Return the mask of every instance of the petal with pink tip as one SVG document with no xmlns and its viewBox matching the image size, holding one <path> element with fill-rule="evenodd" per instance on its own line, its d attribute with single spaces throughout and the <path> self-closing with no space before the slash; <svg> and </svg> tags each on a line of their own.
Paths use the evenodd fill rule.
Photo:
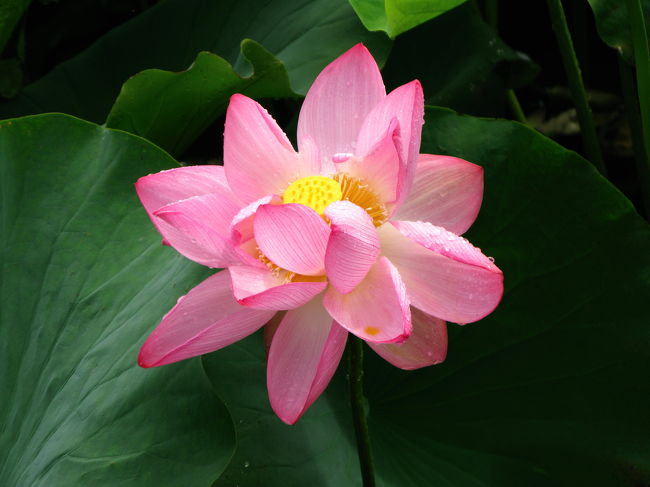
<svg viewBox="0 0 650 487">
<path fill-rule="evenodd" d="M 503 292 L 503 275 L 493 262 L 465 239 L 443 229 L 424 222 L 393 222 L 378 228 L 382 250 L 382 255 L 386 255 L 396 266 L 405 284 L 412 304 L 427 313 L 445 320 L 461 324 L 477 321 L 493 311 L 501 299 Z"/>
<path fill-rule="evenodd" d="M 299 116 L 297 133 L 299 146 L 301 151 L 306 137 L 311 137 L 320 149 L 322 158 L 329 161 L 335 153 L 355 153 L 355 143 L 365 117 L 373 108 L 385 98 L 385 88 L 376 62 L 367 49 L 361 44 L 357 44 L 326 67 L 315 80 L 305 98 Z"/>
<path fill-rule="evenodd" d="M 331 221 L 331 234 L 327 246 L 325 257 L 325 270 L 330 283 L 341 293 L 349 293 L 363 280 L 377 259 L 380 250 L 378 237 L 372 219 L 365 210 L 348 201 L 339 201 L 331 204 L 325 209 L 325 214 Z"/>
<path fill-rule="evenodd" d="M 161 322 L 142 345 L 137 362 L 142 367 L 153 367 L 167 364 L 214 351 L 242 339 L 258 329 L 272 318 L 275 312 L 256 310 L 238 305 L 231 293 L 229 271 L 222 271 L 211 276 L 194 288 L 186 295 L 180 298 L 177 303 L 163 318 Z"/>
<path fill-rule="evenodd" d="M 483 168 L 479 166 L 455 157 L 421 154 L 418 160 L 413 185 L 406 199 L 395 214 L 394 219 L 414 221 L 425 221 L 444 228 L 458 235 L 462 234 L 470 227 L 477 217 L 483 199 Z"/>
<path fill-rule="evenodd" d="M 361 180 L 368 185 L 373 192 L 377 195 L 382 203 L 386 204 L 395 203 L 400 193 L 399 183 L 400 179 L 400 171 L 404 172 L 405 166 L 400 157 L 400 132 L 398 119 L 394 118 L 391 122 L 385 134 L 369 152 L 365 157 L 352 157 L 335 165 L 337 172 L 344 173 L 354 178 Z"/>
<path fill-rule="evenodd" d="M 195 196 L 211 193 L 222 194 L 241 208 L 242 204 L 229 188 L 222 166 L 207 165 L 203 166 L 194 166 L 180 167 L 141 177 L 135 184 L 137 193 L 151 220 L 163 236 L 166 228 L 165 224 L 153 216 L 153 212 L 168 204 Z"/>
<path fill-rule="evenodd" d="M 286 314 L 273 336 L 268 358 L 267 375 L 267 385 L 271 406 L 280 419 L 288 424 L 294 424 L 324 389 L 334 373 L 343 352 L 346 333 L 336 324 L 325 310 L 319 300 L 313 300 L 307 304 Z"/>
<path fill-rule="evenodd" d="M 257 244 L 264 255 L 276 265 L 282 268 L 299 274 L 311 276 L 324 274 L 324 259 L 327 243 L 330 233 L 330 228 L 318 214 L 309 207 L 299 204 L 285 204 L 276 206 L 272 205 L 263 205 L 258 208 L 254 220 L 254 233 Z"/>
<path fill-rule="evenodd" d="M 405 370 L 413 370 L 443 362 L 446 357 L 448 341 L 447 336 L 447 329 L 445 321 L 431 316 L 416 308 L 411 307 L 412 324 L 413 328 L 410 337 L 401 344 L 385 344 L 367 343 L 371 348 L 383 358 L 395 366 Z"/>
<path fill-rule="evenodd" d="M 328 284 L 323 277 L 322 281 L 308 282 L 287 282 L 267 269 L 247 266 L 231 266 L 229 269 L 232 279 L 233 292 L 236 299 L 240 304 L 256 309 L 279 310 L 288 310 L 302 306 L 324 290 Z"/>
<path fill-rule="evenodd" d="M 240 261 L 229 239 L 229 230 L 230 222 L 239 209 L 238 205 L 228 198 L 225 193 L 220 194 L 210 193 L 175 202 L 165 206 L 154 212 L 154 217 L 165 223 L 160 226 L 163 235 L 167 242 L 183 255 L 201 264 L 211 267 L 224 267 Z"/>
<path fill-rule="evenodd" d="M 333 286 L 328 289 L 324 297 L 323 304 L 332 317 L 347 330 L 365 340 L 380 343 L 398 343 L 404 341 L 409 335 L 411 331 L 411 318 L 408 299 L 404 285 L 395 267 L 386 257 L 379 257 L 364 280 L 351 292 L 347 294 L 340 293 Z"/>
<path fill-rule="evenodd" d="M 230 187 L 246 204 L 271 194 L 281 194 L 293 179 L 318 174 L 320 170 L 320 164 L 309 157 L 302 157 L 296 153 L 283 131 L 261 105 L 246 96 L 235 94 L 231 98 L 226 117 L 224 139 L 224 168 Z"/>
<path fill-rule="evenodd" d="M 423 122 L 424 106 L 423 92 L 419 82 L 415 80 L 393 90 L 386 98 L 369 113 L 365 120 L 358 137 L 356 155 L 365 156 L 372 150 L 380 139 L 384 136 L 386 129 L 395 117 L 399 121 L 401 145 L 400 150 L 401 158 L 405 167 L 403 173 L 400 174 L 402 191 L 403 195 L 408 194 L 414 177 L 421 139 L 421 130 Z"/>
</svg>

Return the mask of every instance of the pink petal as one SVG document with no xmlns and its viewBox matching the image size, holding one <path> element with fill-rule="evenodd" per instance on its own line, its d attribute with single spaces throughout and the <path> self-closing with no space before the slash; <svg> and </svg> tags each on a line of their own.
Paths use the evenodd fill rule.
<svg viewBox="0 0 650 487">
<path fill-rule="evenodd" d="M 454 157 L 421 154 L 418 160 L 414 182 L 409 194 L 396 213 L 394 218 L 401 220 L 420 221 L 426 221 L 460 235 L 466 231 L 476 219 L 481 205 L 483 194 L 483 171 L 482 167 Z"/>
<path fill-rule="evenodd" d="M 165 224 L 153 216 L 153 212 L 168 204 L 195 196 L 211 193 L 222 194 L 241 207 L 242 203 L 234 196 L 229 187 L 222 166 L 207 165 L 203 166 L 190 166 L 176 168 L 145 176 L 139 179 L 135 184 L 137 193 L 150 218 L 160 233 L 164 235 Z"/>
<path fill-rule="evenodd" d="M 286 282 L 281 278 L 273 274 L 270 270 L 247 266 L 231 266 L 229 269 L 232 279 L 233 292 L 236 299 L 240 304 L 256 309 L 279 310 L 293 309 L 302 306 L 324 290 L 328 284 L 325 280 L 314 282 Z"/>
<path fill-rule="evenodd" d="M 258 246 L 265 256 L 278 266 L 289 271 L 305 275 L 322 275 L 324 271 L 324 259 L 327 243 L 330 233 L 329 227 L 319 215 L 309 207 L 298 204 L 285 204 L 280 206 L 269 205 L 263 205 L 258 208 L 254 221 L 254 233 Z"/>
<path fill-rule="evenodd" d="M 254 332 L 271 319 L 275 312 L 256 310 L 239 305 L 232 296 L 229 271 L 222 271 L 211 276 L 194 288 L 186 295 L 180 298 L 177 303 L 163 318 L 161 322 L 144 343 L 139 353 L 138 362 L 141 367 L 153 367 L 171 363 L 217 350 L 237 341 Z"/>
<path fill-rule="evenodd" d="M 408 299 L 405 288 L 396 269 L 390 261 L 384 257 L 379 257 L 364 280 L 351 292 L 347 294 L 341 294 L 334 287 L 330 287 L 325 294 L 323 304 L 332 317 L 347 330 L 365 340 L 379 343 L 400 342 L 405 340 L 411 332 L 411 318 Z"/>
<path fill-rule="evenodd" d="M 329 382 L 340 360 L 345 344 L 346 333 L 337 325 L 323 308 L 319 300 L 313 300 L 302 307 L 288 312 L 275 332 L 269 352 L 267 372 L 267 385 L 271 406 L 281 420 L 288 424 L 294 424 L 324 389 Z"/>
<path fill-rule="evenodd" d="M 396 266 L 406 286 L 411 303 L 427 313 L 445 320 L 462 324 L 479 320 L 493 311 L 498 304 L 503 294 L 503 276 L 501 271 L 483 254 L 464 239 L 431 224 L 420 222 L 393 222 L 378 228 L 382 250 L 382 255 L 386 255 Z"/>
<path fill-rule="evenodd" d="M 335 165 L 337 172 L 345 173 L 366 183 L 384 204 L 394 203 L 400 194 L 399 181 L 404 178 L 400 176 L 400 171 L 405 172 L 405 166 L 400 158 L 400 132 L 398 119 L 394 118 L 390 123 L 384 135 L 365 157 L 353 157 Z"/>
<path fill-rule="evenodd" d="M 226 194 L 209 193 L 204 195 L 196 196 L 167 205 L 154 212 L 154 217 L 162 221 L 166 225 L 160 225 L 161 232 L 168 243 L 174 247 L 179 253 L 201 264 L 211 267 L 224 267 L 240 261 L 230 241 L 229 234 L 230 222 L 239 209 L 239 205 L 233 202 Z"/>
<path fill-rule="evenodd" d="M 379 255 L 379 240 L 372 219 L 365 210 L 348 201 L 339 201 L 331 204 L 325 209 L 325 214 L 331 221 L 331 234 L 327 246 L 325 257 L 325 267 L 327 276 L 331 284 L 341 293 L 349 293 L 363 280 Z"/>
<path fill-rule="evenodd" d="M 263 205 L 270 204 L 279 205 L 277 204 L 282 204 L 282 199 L 276 195 L 269 195 L 253 202 L 241 209 L 233 218 L 230 225 L 230 237 L 234 245 L 238 245 L 249 240 L 254 237 L 253 224 L 254 216 L 258 208 Z"/>
<path fill-rule="evenodd" d="M 361 156 L 368 154 L 375 146 L 378 140 L 384 136 L 386 129 L 395 117 L 399 121 L 401 145 L 400 153 L 405 165 L 405 171 L 401 176 L 402 180 L 400 184 L 404 195 L 410 190 L 416 167 L 416 163 L 421 141 L 421 130 L 423 122 L 424 101 L 421 84 L 415 80 L 393 90 L 386 98 L 369 113 L 364 122 L 358 137 L 356 153 Z"/>
<path fill-rule="evenodd" d="M 330 64 L 320 73 L 307 94 L 302 106 L 298 123 L 298 141 L 301 152 L 305 137 L 311 137 L 320 149 L 322 158 L 329 161 L 335 153 L 355 153 L 355 143 L 364 118 L 385 96 L 385 90 L 379 69 L 372 56 L 363 45 L 357 44 Z M 385 130 L 388 124 L 382 128 Z"/>
<path fill-rule="evenodd" d="M 320 164 L 309 157 L 302 157 L 296 153 L 282 130 L 261 105 L 246 96 L 235 94 L 231 98 L 226 117 L 224 139 L 224 165 L 227 178 L 231 188 L 246 204 L 271 194 L 281 194 L 292 180 L 320 173 Z"/>
<path fill-rule="evenodd" d="M 383 358 L 395 366 L 408 371 L 443 362 L 446 356 L 448 343 L 446 323 L 442 320 L 431 316 L 411 306 L 411 312 L 413 329 L 409 338 L 401 344 L 384 344 L 368 343 L 371 348 Z"/>
</svg>

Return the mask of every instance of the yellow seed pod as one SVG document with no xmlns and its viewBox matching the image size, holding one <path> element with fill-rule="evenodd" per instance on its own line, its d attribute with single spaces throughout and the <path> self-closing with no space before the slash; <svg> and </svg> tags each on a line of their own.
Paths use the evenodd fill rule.
<svg viewBox="0 0 650 487">
<path fill-rule="evenodd" d="M 342 199 L 342 191 L 339 183 L 331 178 L 323 176 L 309 176 L 295 181 L 286 189 L 283 195 L 283 203 L 298 203 L 309 207 L 322 216 L 326 207 L 333 202 L 338 201 Z"/>
</svg>

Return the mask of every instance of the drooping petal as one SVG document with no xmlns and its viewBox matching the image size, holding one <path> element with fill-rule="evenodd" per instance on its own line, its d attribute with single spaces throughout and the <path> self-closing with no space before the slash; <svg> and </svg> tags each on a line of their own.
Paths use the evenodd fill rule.
<svg viewBox="0 0 650 487">
<path fill-rule="evenodd" d="M 395 366 L 408 371 L 443 362 L 446 357 L 448 341 L 446 324 L 443 320 L 431 316 L 416 308 L 411 307 L 412 327 L 412 332 L 408 339 L 399 344 L 384 344 L 368 343 L 371 348 L 383 358 Z"/>
<path fill-rule="evenodd" d="M 405 287 L 394 265 L 386 257 L 379 257 L 364 279 L 352 292 L 345 294 L 338 292 L 333 286 L 329 287 L 324 297 L 323 304 L 332 317 L 342 326 L 352 333 L 365 340 L 380 343 L 398 343 L 404 341 L 409 335 L 411 331 L 411 318 L 408 299 L 406 293 Z"/>
<path fill-rule="evenodd" d="M 294 424 L 309 406 L 324 389 L 334 373 L 343 352 L 346 333 L 337 325 L 323 308 L 320 300 L 316 299 L 299 308 L 288 311 L 273 336 L 268 358 L 267 377 L 267 385 L 271 406 L 280 419 L 288 424 Z"/>
<path fill-rule="evenodd" d="M 280 206 L 268 205 L 263 205 L 258 208 L 254 221 L 254 233 L 257 244 L 265 256 L 278 266 L 289 271 L 309 276 L 320 275 L 324 274 L 324 259 L 327 243 L 330 233 L 330 229 L 324 221 L 315 211 L 308 207 L 300 204 L 285 204 Z"/>
<path fill-rule="evenodd" d="M 503 274 L 490 259 L 464 239 L 431 224 L 420 222 L 393 222 L 378 228 L 383 255 L 387 256 L 396 266 L 405 284 L 411 304 L 427 313 L 445 320 L 461 324 L 477 321 L 493 311 L 501 299 L 503 292 Z"/>
<path fill-rule="evenodd" d="M 231 201 L 234 205 L 242 206 L 241 201 L 233 194 L 228 185 L 222 166 L 207 165 L 203 166 L 190 166 L 176 168 L 145 176 L 139 179 L 135 184 L 137 193 L 150 218 L 160 233 L 164 236 L 165 224 L 153 216 L 153 212 L 168 204 L 195 196 L 211 193 L 216 193 Z"/>
<path fill-rule="evenodd" d="M 414 183 L 407 197 L 394 216 L 396 220 L 425 221 L 444 228 L 458 235 L 463 234 L 476 219 L 482 202 L 483 194 L 483 168 L 479 166 L 455 157 L 421 154 L 418 159 Z"/>
<path fill-rule="evenodd" d="M 328 284 L 325 280 L 310 282 L 286 282 L 280 277 L 274 274 L 270 270 L 247 266 L 231 266 L 229 269 L 232 279 L 233 292 L 236 299 L 240 304 L 256 309 L 279 310 L 288 310 L 302 306 L 324 290 Z"/>
<path fill-rule="evenodd" d="M 224 267 L 240 261 L 231 243 L 229 236 L 230 222 L 239 209 L 239 205 L 235 204 L 225 193 L 210 193 L 178 201 L 164 206 L 153 213 L 154 217 L 162 222 L 160 229 L 166 241 L 183 255 L 201 264 L 211 267 Z"/>
<path fill-rule="evenodd" d="M 384 135 L 388 126 L 395 117 L 399 121 L 401 145 L 400 150 L 401 157 L 405 165 L 404 171 L 400 174 L 402 194 L 406 195 L 410 189 L 415 172 L 417 157 L 419 153 L 424 110 L 424 99 L 421 84 L 415 80 L 393 90 L 386 98 L 369 113 L 364 122 L 357 141 L 357 155 L 364 156 L 370 152 Z"/>
<path fill-rule="evenodd" d="M 348 201 L 339 201 L 331 204 L 325 209 L 325 214 L 331 221 L 331 234 L 327 246 L 325 257 L 325 270 L 330 283 L 341 293 L 349 293 L 363 280 L 379 255 L 379 240 L 372 219 L 365 210 Z"/>
<path fill-rule="evenodd" d="M 235 94 L 231 98 L 226 117 L 224 139 L 224 168 L 231 189 L 247 204 L 270 194 L 281 194 L 292 180 L 319 173 L 320 165 L 309 157 L 302 157 L 296 153 L 283 131 L 261 105 L 246 96 Z"/>
<path fill-rule="evenodd" d="M 400 181 L 400 171 L 405 172 L 405 165 L 401 159 L 400 152 L 401 145 L 399 123 L 395 117 L 390 123 L 384 135 L 365 157 L 351 157 L 345 161 L 335 165 L 336 170 L 363 181 L 379 198 L 383 204 L 395 203 L 400 193 L 399 185 Z"/>
<path fill-rule="evenodd" d="M 163 318 L 161 322 L 147 339 L 141 348 L 138 359 L 139 366 L 152 367 L 171 363 L 217 350 L 237 341 L 254 332 L 271 319 L 275 312 L 256 310 L 238 305 L 231 293 L 229 271 L 222 271 L 211 276 L 194 288 L 186 295 L 180 298 L 177 303 Z"/>
<path fill-rule="evenodd" d="M 307 94 L 302 106 L 298 123 L 298 142 L 301 152 L 305 137 L 311 137 L 320 149 L 322 158 L 329 161 L 335 153 L 355 153 L 356 140 L 365 117 L 385 96 L 385 90 L 379 69 L 372 56 L 363 45 L 358 44 L 331 63 L 319 74 Z"/>
</svg>

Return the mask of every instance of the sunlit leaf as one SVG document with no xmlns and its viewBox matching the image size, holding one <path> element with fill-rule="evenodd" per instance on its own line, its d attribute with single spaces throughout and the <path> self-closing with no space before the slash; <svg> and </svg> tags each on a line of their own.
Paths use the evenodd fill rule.
<svg viewBox="0 0 650 487">
<path fill-rule="evenodd" d="M 381 30 L 385 32 L 392 38 L 416 26 L 442 14 L 465 2 L 467 0 L 349 0 L 351 4 L 368 30 L 376 31 Z"/>
</svg>

